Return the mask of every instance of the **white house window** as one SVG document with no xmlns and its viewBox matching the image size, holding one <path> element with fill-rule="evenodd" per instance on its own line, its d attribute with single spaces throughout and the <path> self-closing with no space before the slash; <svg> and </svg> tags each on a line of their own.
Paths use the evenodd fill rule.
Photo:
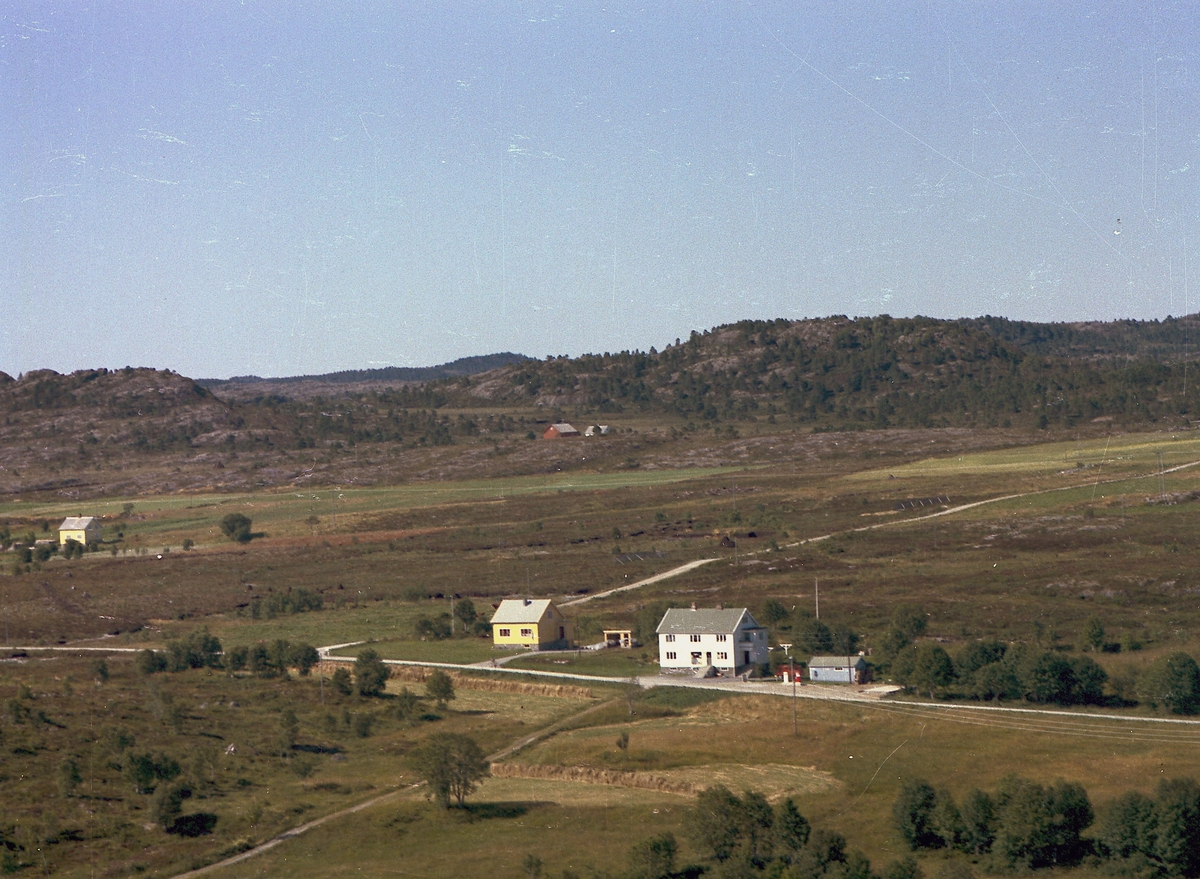
<svg viewBox="0 0 1200 879">
<path fill-rule="evenodd" d="M 716 635 L 716 640 L 719 642 L 726 642 L 728 637 L 725 633 Z"/>
<path fill-rule="evenodd" d="M 675 651 L 668 651 L 666 654 L 666 658 L 669 660 L 674 660 L 678 657 Z"/>
<path fill-rule="evenodd" d="M 507 628 L 500 628 L 498 631 L 498 637 L 510 637 L 511 633 L 511 630 Z"/>
<path fill-rule="evenodd" d="M 698 634 L 693 634 L 689 636 L 691 642 L 700 642 L 702 637 Z"/>
<path fill-rule="evenodd" d="M 701 661 L 701 652 L 691 652 L 691 663 L 694 665 L 699 665 Z"/>
<path fill-rule="evenodd" d="M 718 659 L 723 660 L 728 660 L 728 652 L 717 652 Z"/>
<path fill-rule="evenodd" d="M 672 634 L 667 634 L 665 637 L 665 641 L 672 644 L 675 640 L 675 636 Z"/>
<path fill-rule="evenodd" d="M 532 637 L 534 631 L 530 628 L 522 628 L 520 631 L 522 637 Z"/>
</svg>

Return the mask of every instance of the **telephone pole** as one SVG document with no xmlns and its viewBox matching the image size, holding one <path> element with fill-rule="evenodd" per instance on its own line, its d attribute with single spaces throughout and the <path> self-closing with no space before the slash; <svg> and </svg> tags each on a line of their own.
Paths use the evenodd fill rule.
<svg viewBox="0 0 1200 879">
<path fill-rule="evenodd" d="M 785 654 L 789 661 L 789 676 L 791 680 L 793 692 L 793 736 L 798 736 L 797 717 L 797 705 L 796 680 L 794 664 L 794 660 L 790 655 L 790 649 L 793 645 L 790 643 L 782 643 L 781 641 L 780 646 L 785 650 Z"/>
</svg>

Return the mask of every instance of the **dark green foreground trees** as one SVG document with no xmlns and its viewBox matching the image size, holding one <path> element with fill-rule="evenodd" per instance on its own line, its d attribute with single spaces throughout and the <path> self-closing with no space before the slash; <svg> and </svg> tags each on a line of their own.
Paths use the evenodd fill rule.
<svg viewBox="0 0 1200 879">
<path fill-rule="evenodd" d="M 789 797 L 773 808 L 761 793 L 748 790 L 739 797 L 723 786 L 718 785 L 701 792 L 685 819 L 684 828 L 689 840 L 714 864 L 716 876 L 751 877 L 760 875 L 794 879 L 873 879 L 870 862 L 862 853 L 847 848 L 846 839 L 839 834 L 820 828 L 812 828 Z M 636 858 L 636 849 L 631 854 L 631 862 Z"/>
<path fill-rule="evenodd" d="M 1102 811 L 1089 840 L 1082 833 L 1093 825 L 1095 815 L 1086 791 L 1079 785 L 1061 780 L 1048 787 L 1011 775 L 991 794 L 975 788 L 958 804 L 946 790 L 935 790 L 925 781 L 911 781 L 904 785 L 892 808 L 895 826 L 912 849 L 954 849 L 980 859 L 988 869 L 1004 872 L 1075 865 L 1090 855 L 1120 875 L 1175 877 L 1200 877 L 1200 786 L 1192 779 L 1161 780 L 1153 797 L 1136 791 L 1124 794 Z"/>
</svg>

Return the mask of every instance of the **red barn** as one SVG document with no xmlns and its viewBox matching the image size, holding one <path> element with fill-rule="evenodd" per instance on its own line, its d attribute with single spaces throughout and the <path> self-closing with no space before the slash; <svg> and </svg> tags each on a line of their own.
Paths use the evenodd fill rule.
<svg viewBox="0 0 1200 879">
<path fill-rule="evenodd" d="M 566 437 L 576 437 L 580 436 L 580 432 L 568 423 L 556 423 L 549 426 L 543 433 L 543 439 L 550 439 Z"/>
</svg>

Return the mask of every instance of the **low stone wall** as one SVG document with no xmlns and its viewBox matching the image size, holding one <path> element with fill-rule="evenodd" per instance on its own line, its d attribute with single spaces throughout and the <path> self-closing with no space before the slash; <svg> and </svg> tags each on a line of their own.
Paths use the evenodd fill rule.
<svg viewBox="0 0 1200 879">
<path fill-rule="evenodd" d="M 465 675 L 452 670 L 440 669 L 450 676 L 455 689 L 474 690 L 567 698 L 593 699 L 595 695 L 591 688 L 573 685 L 562 685 L 526 682 Z M 408 666 L 388 665 L 390 680 L 423 683 L 435 669 L 422 666 Z M 316 670 L 328 677 L 339 667 L 352 672 L 351 663 L 323 661 Z"/>
<path fill-rule="evenodd" d="M 493 776 L 504 778 L 529 778 L 568 781 L 650 790 L 686 795 L 695 795 L 708 786 L 694 784 L 686 781 L 669 779 L 652 773 L 572 766 L 513 763 L 492 763 L 491 770 Z"/>
</svg>

